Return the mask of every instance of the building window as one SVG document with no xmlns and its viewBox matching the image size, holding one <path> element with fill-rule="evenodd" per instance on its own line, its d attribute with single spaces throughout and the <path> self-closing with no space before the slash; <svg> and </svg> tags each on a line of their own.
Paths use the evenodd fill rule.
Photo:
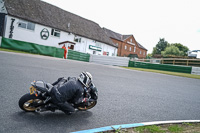
<svg viewBox="0 0 200 133">
<path fill-rule="evenodd" d="M 145 52 L 142 54 L 145 55 Z"/>
<path fill-rule="evenodd" d="M 134 52 L 136 52 L 136 47 L 134 47 Z"/>
<path fill-rule="evenodd" d="M 126 51 L 127 47 L 125 44 L 125 49 Z"/>
<path fill-rule="evenodd" d="M 18 27 L 23 28 L 34 31 L 35 28 L 35 24 L 30 22 L 25 21 L 21 21 L 18 23 Z"/>
<path fill-rule="evenodd" d="M 130 51 L 133 49 L 130 47 L 129 50 Z"/>
<path fill-rule="evenodd" d="M 35 24 L 30 22 L 28 22 L 27 27 L 27 29 L 32 30 L 34 31 L 35 27 Z"/>
<path fill-rule="evenodd" d="M 142 54 L 141 50 L 140 53 L 141 54 Z"/>
<path fill-rule="evenodd" d="M 18 27 L 25 28 L 26 30 L 26 26 L 27 24 L 23 22 L 20 22 L 18 25 Z"/>
<path fill-rule="evenodd" d="M 132 39 L 130 39 L 130 42 L 132 42 Z"/>
<path fill-rule="evenodd" d="M 116 46 L 118 46 L 118 43 L 116 43 Z"/>
<path fill-rule="evenodd" d="M 75 42 L 79 42 L 80 43 L 81 42 L 81 38 L 79 37 L 75 37 L 74 40 Z"/>
<path fill-rule="evenodd" d="M 51 35 L 56 37 L 60 37 L 60 31 L 55 29 L 52 29 L 51 31 Z"/>
</svg>

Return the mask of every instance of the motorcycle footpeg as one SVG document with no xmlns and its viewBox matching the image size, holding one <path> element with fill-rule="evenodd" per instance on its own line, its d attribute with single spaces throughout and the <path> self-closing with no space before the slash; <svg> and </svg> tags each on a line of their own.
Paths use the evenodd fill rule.
<svg viewBox="0 0 200 133">
<path fill-rule="evenodd" d="M 35 112 L 41 112 L 48 111 L 46 109 L 42 108 L 41 109 L 40 107 L 36 109 Z"/>
<path fill-rule="evenodd" d="M 41 108 L 38 108 L 34 111 L 37 112 L 41 112 Z"/>
</svg>

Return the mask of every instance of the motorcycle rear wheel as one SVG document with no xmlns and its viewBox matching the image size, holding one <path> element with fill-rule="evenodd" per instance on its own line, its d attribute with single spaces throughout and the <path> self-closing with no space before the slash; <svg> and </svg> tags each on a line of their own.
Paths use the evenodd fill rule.
<svg viewBox="0 0 200 133">
<path fill-rule="evenodd" d="M 97 101 L 93 101 L 92 103 L 91 101 L 89 106 L 81 107 L 76 108 L 81 111 L 85 111 L 94 107 L 97 103 Z"/>
<path fill-rule="evenodd" d="M 34 111 L 38 108 L 34 106 L 32 104 L 36 103 L 40 103 L 44 101 L 43 100 L 42 97 L 38 96 L 37 98 L 34 94 L 32 95 L 29 94 L 31 93 L 28 93 L 24 95 L 20 98 L 18 105 L 19 103 L 19 107 L 23 110 L 27 112 L 36 112 Z"/>
</svg>

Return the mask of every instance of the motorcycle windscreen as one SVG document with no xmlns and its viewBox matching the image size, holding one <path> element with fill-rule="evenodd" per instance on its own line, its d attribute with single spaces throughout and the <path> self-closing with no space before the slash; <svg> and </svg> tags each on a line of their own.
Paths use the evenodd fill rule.
<svg viewBox="0 0 200 133">
<path fill-rule="evenodd" d="M 40 91 L 43 92 L 47 92 L 48 90 L 46 88 L 46 84 L 42 81 L 36 81 L 35 84 L 36 88 Z"/>
</svg>

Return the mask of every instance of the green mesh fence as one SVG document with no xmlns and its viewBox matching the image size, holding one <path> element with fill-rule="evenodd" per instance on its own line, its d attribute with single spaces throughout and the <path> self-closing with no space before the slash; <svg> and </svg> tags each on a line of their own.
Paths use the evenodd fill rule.
<svg viewBox="0 0 200 133">
<path fill-rule="evenodd" d="M 90 54 L 83 53 L 71 50 L 68 50 L 67 60 L 68 59 L 76 60 L 80 61 L 89 62 L 90 58 Z"/>
<path fill-rule="evenodd" d="M 61 58 L 63 58 L 64 54 L 64 49 L 48 46 L 45 46 L 33 43 L 26 42 L 12 39 L 4 38 L 2 38 L 2 42 L 1 47 L 4 48 L 16 50 L 20 51 L 24 51 L 26 52 L 38 54 L 50 56 Z"/>
<path fill-rule="evenodd" d="M 140 68 L 153 69 L 158 70 L 169 71 L 176 72 L 187 73 L 191 73 L 192 69 L 192 67 L 188 66 L 178 66 L 174 65 L 158 64 L 154 64 L 142 62 L 130 61 L 129 62 L 129 67 L 135 67 Z"/>
</svg>

